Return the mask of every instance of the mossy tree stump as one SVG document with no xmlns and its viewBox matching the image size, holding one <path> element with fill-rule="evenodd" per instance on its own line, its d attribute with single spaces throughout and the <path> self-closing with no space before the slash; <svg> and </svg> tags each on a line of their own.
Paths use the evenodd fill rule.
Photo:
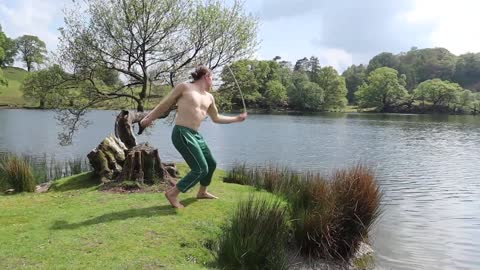
<svg viewBox="0 0 480 270">
<path fill-rule="evenodd" d="M 165 182 L 171 185 L 175 185 L 175 178 L 178 177 L 178 171 L 173 163 L 163 163 L 160 158 L 159 151 L 146 143 L 137 145 L 133 130 L 133 124 L 138 122 L 147 114 L 127 111 L 122 111 L 117 117 L 115 123 L 115 135 L 111 135 L 106 138 L 93 150 L 87 155 L 96 175 L 100 176 L 102 183 L 113 182 L 135 181 L 140 184 L 153 184 L 157 182 Z"/>
</svg>

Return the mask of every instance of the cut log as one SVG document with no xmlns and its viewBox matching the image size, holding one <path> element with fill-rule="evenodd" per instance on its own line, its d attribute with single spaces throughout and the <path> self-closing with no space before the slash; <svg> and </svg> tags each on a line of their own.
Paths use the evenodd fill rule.
<svg viewBox="0 0 480 270">
<path fill-rule="evenodd" d="M 117 182 L 130 181 L 135 181 L 144 184 L 153 184 L 157 181 L 161 182 L 166 181 L 173 185 L 175 184 L 175 180 L 178 176 L 178 171 L 176 167 L 173 163 L 162 163 L 159 154 L 158 150 L 146 144 L 141 144 L 129 149 L 118 139 L 111 134 L 101 142 L 98 147 L 91 151 L 87 156 L 93 168 L 96 175 L 100 176 L 101 181 L 105 183 L 113 181 Z"/>
<path fill-rule="evenodd" d="M 144 112 L 135 112 L 122 110 L 115 120 L 115 135 L 111 135 L 106 138 L 93 150 L 87 155 L 96 175 L 99 176 L 103 183 L 112 182 L 134 181 L 140 184 L 153 184 L 157 182 L 166 182 L 172 185 L 177 184 L 175 180 L 179 175 L 177 168 L 173 163 L 162 163 L 159 155 L 159 151 L 146 143 L 137 145 L 137 141 L 133 131 L 133 124 L 138 123 L 148 114 Z M 163 118 L 167 116 L 169 112 L 159 117 Z"/>
</svg>

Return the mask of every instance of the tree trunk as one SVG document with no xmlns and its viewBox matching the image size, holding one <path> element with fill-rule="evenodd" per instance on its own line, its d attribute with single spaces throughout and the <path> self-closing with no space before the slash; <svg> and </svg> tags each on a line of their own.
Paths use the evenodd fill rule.
<svg viewBox="0 0 480 270">
<path fill-rule="evenodd" d="M 138 122 L 146 116 L 147 112 L 132 112 L 123 110 L 116 118 L 115 125 L 115 135 L 111 135 L 106 138 L 93 150 L 87 155 L 96 175 L 100 176 L 102 183 L 113 182 L 134 181 L 140 184 L 153 184 L 159 182 L 165 182 L 171 185 L 175 185 L 175 180 L 178 176 L 178 171 L 173 163 L 162 163 L 159 155 L 159 151 L 146 143 L 138 145 L 133 130 L 133 124 Z"/>
</svg>

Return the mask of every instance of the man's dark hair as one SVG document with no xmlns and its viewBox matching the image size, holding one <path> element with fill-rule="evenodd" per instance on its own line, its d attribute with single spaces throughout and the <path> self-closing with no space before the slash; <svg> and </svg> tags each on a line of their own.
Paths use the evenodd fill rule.
<svg viewBox="0 0 480 270">
<path fill-rule="evenodd" d="M 191 75 L 194 81 L 196 81 L 200 79 L 205 75 L 211 73 L 210 69 L 203 65 L 198 65 L 195 69 L 195 71 L 191 73 Z"/>
</svg>

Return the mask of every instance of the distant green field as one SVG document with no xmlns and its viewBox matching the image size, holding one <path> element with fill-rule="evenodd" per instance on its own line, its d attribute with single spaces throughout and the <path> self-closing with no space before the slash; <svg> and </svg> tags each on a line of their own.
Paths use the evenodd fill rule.
<svg viewBox="0 0 480 270">
<path fill-rule="evenodd" d="M 26 76 L 29 73 L 23 69 L 14 67 L 3 68 L 2 70 L 6 79 L 8 80 L 8 86 L 4 87 L 0 87 L 0 106 L 4 106 L 21 107 L 29 104 L 24 100 L 22 91 L 21 90 L 21 85 Z"/>
</svg>

